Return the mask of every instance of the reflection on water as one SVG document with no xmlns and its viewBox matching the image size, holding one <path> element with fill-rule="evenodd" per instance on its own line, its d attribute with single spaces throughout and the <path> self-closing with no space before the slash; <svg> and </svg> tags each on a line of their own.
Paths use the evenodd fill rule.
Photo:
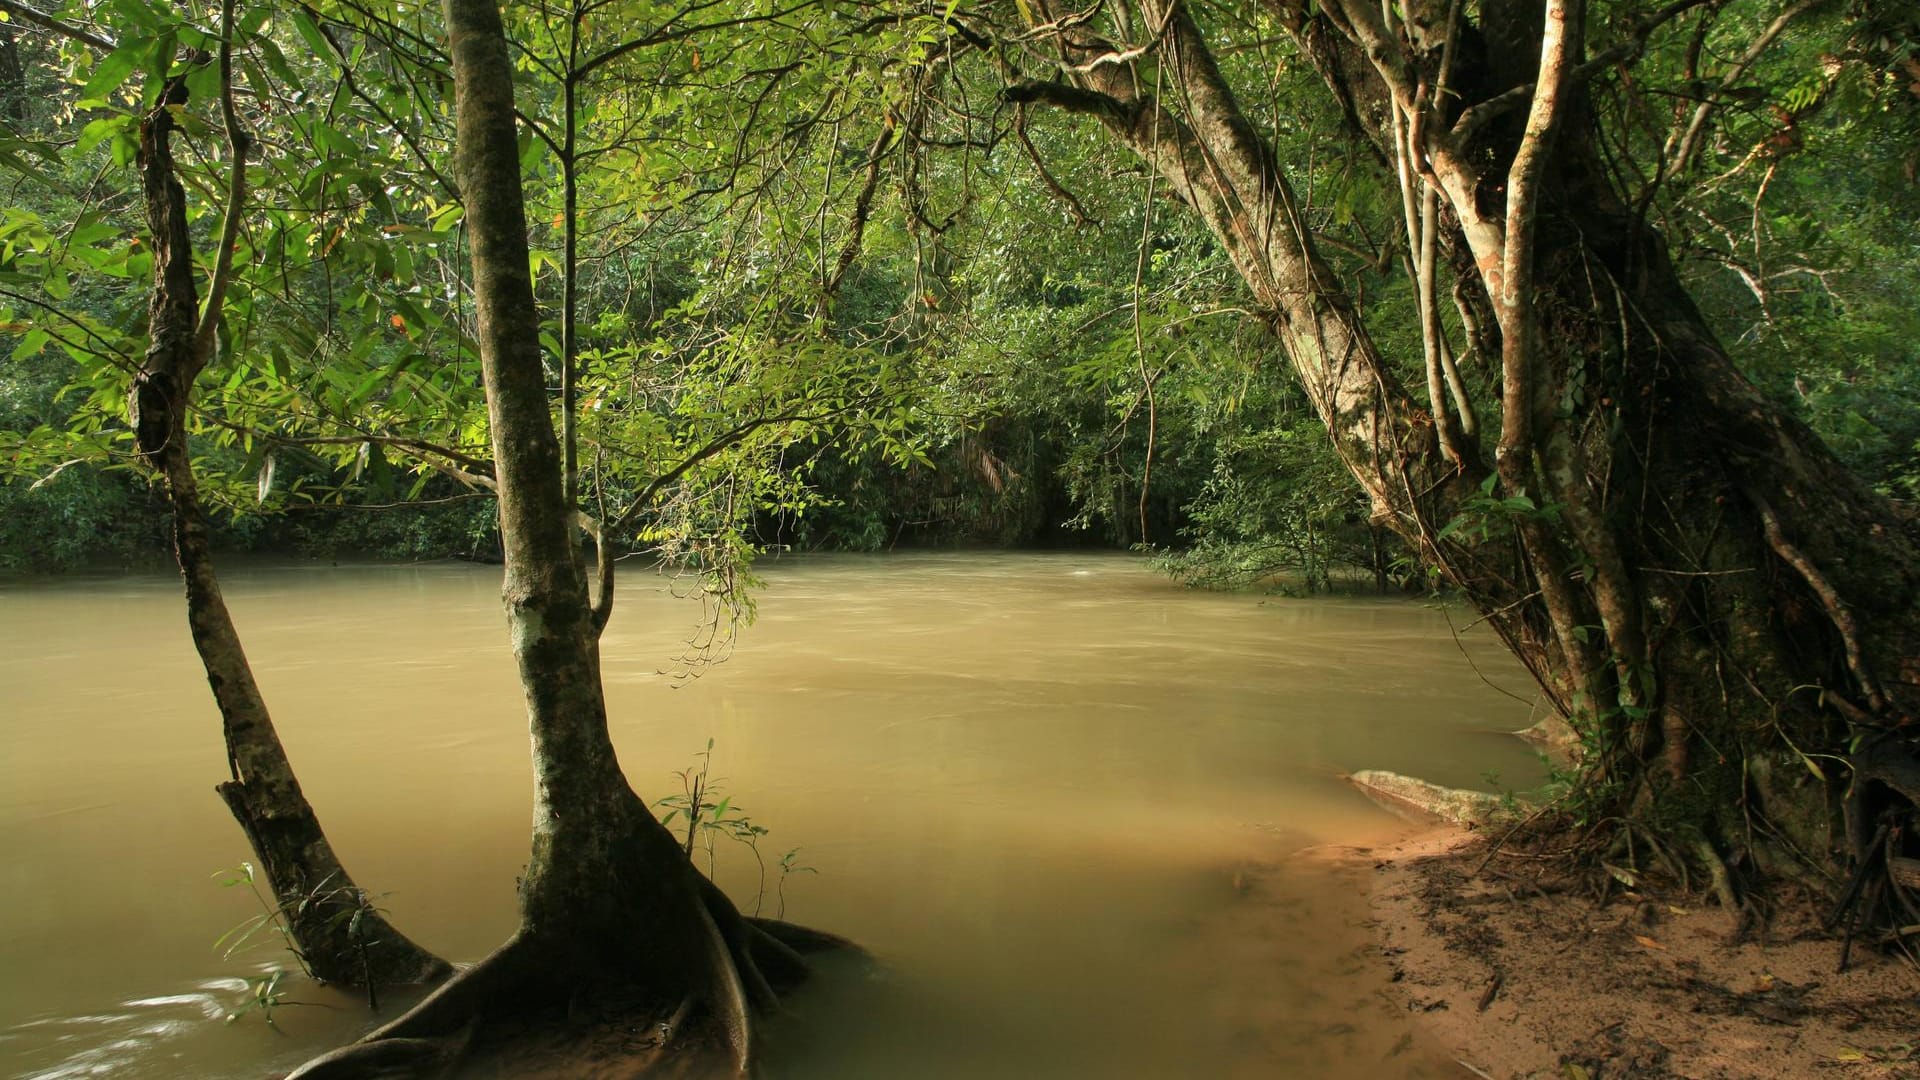
<svg viewBox="0 0 1920 1080">
<path fill-rule="evenodd" d="M 807 868 L 784 882 L 785 915 L 853 937 L 882 957 L 886 974 L 813 988 L 773 1032 L 777 1072 L 798 1077 L 1443 1076 L 1385 1000 L 1361 919 L 1362 873 L 1294 855 L 1308 845 L 1377 843 L 1401 829 L 1339 780 L 1361 766 L 1411 771 L 1446 785 L 1531 784 L 1539 767 L 1522 744 L 1493 733 L 1525 725 L 1526 708 L 1488 688 L 1462 660 L 1442 613 L 1398 600 L 1293 601 L 1184 592 L 1122 556 L 968 554 L 794 559 L 765 565 L 759 618 L 727 662 L 688 682 L 664 673 L 699 612 L 647 575 L 630 573 L 602 650 L 617 743 L 637 789 L 658 799 L 712 737 L 714 775 L 770 835 L 761 845 L 769 865 L 794 846 Z M 225 773 L 217 721 L 184 628 L 177 583 L 159 577 L 16 586 L 0 591 L 0 920 L 0 1058 L 21 1077 L 262 1076 L 352 1036 L 370 1022 L 362 1002 L 302 983 L 268 1027 L 256 1013 L 221 1022 L 246 996 L 246 978 L 278 962 L 268 947 L 223 960 L 211 943 L 259 908 L 215 873 L 249 857 L 212 787 Z M 510 931 L 531 803 L 523 709 L 499 614 L 497 569 L 432 567 L 250 569 L 229 574 L 229 599 L 292 759 L 341 856 L 412 937 L 452 958 L 476 959 Z M 750 854 L 721 849 L 718 878 L 751 909 L 760 877 Z M 1525 678 L 1489 639 L 1463 643 L 1491 679 L 1523 691 Z"/>
</svg>

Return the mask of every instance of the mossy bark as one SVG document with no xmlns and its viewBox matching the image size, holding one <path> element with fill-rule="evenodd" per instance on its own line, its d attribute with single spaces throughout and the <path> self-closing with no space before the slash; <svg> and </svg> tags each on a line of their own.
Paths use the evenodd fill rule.
<svg viewBox="0 0 1920 1080">
<path fill-rule="evenodd" d="M 209 361 L 213 337 L 199 310 L 184 190 L 175 174 L 170 140 L 175 124 L 172 107 L 186 103 L 185 82 L 176 78 L 141 124 L 139 162 L 155 268 L 149 311 L 149 345 L 133 381 L 128 409 L 140 459 L 159 474 L 168 495 L 175 553 L 185 586 L 189 629 L 222 720 L 231 778 L 217 789 L 247 835 L 303 964 L 317 979 L 347 985 L 395 985 L 431 981 L 449 972 L 449 966 L 399 933 L 377 912 L 334 854 L 286 756 L 224 600 L 213 563 L 206 515 L 199 497 L 189 450 L 186 418 L 194 381 Z M 243 160 L 236 161 L 235 198 L 243 191 Z M 242 160 L 247 150 L 244 139 L 236 137 L 232 151 Z M 219 318 L 212 305 L 205 319 Z"/>
<path fill-rule="evenodd" d="M 391 1058 L 402 1075 L 432 1075 L 472 1042 L 478 1024 L 483 1045 L 544 1025 L 567 1024 L 582 1003 L 619 1002 L 621 1031 L 659 1031 L 623 1070 L 645 1069 L 665 1053 L 721 1056 L 730 1070 L 744 1075 L 753 1059 L 752 1010 L 774 1004 L 773 978 L 786 983 L 804 976 L 806 965 L 775 930 L 749 921 L 696 870 L 681 846 L 632 791 L 618 763 L 609 732 L 598 657 L 599 620 L 593 611 L 546 383 L 528 254 L 508 41 L 495 0 L 445 0 L 455 94 L 456 168 L 470 238 L 478 344 L 488 405 L 505 563 L 503 597 L 508 630 L 527 702 L 535 792 L 531 855 L 520 889 L 521 926 L 509 942 L 392 1023 L 356 1044 L 309 1063 L 297 1077 L 357 1076 Z"/>
<path fill-rule="evenodd" d="M 1920 528 L 1846 471 L 1815 436 L 1743 378 L 1692 303 L 1657 233 L 1608 189 L 1580 79 L 1581 4 L 1530 0 L 1488 4 L 1483 38 L 1463 18 L 1453 43 L 1412 45 L 1393 11 L 1363 0 L 1270 4 L 1383 164 L 1411 146 L 1402 180 L 1436 201 L 1437 239 L 1477 355 L 1505 357 L 1492 382 L 1501 415 L 1497 448 L 1482 448 L 1454 429 L 1451 454 L 1439 434 L 1471 404 L 1415 400 L 1381 351 L 1344 286 L 1324 260 L 1283 167 L 1241 109 L 1187 5 L 1147 2 L 1145 23 L 1162 27 L 1151 78 L 1057 5 L 1035 13 L 1076 73 L 1064 80 L 1016 83 L 1007 96 L 1093 116 L 1193 209 L 1230 257 L 1373 507 L 1373 515 L 1479 607 L 1586 743 L 1576 794 L 1592 818 L 1636 819 L 1715 871 L 1792 860 L 1803 870 L 1839 876 L 1863 854 L 1838 826 L 1850 747 L 1879 732 L 1912 759 L 1920 679 Z M 1491 122 L 1464 124 L 1469 109 L 1485 103 Z M 1439 106 L 1431 87 L 1452 78 Z M 1881 809 L 1910 813 L 1890 794 Z"/>
</svg>

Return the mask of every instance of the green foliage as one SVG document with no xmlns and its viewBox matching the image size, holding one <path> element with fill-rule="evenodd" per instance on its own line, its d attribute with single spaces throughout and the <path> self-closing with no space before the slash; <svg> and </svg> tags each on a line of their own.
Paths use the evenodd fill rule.
<svg viewBox="0 0 1920 1080">
<path fill-rule="evenodd" d="M 672 828 L 676 821 L 685 823 L 684 851 L 691 859 L 697 850 L 705 853 L 708 877 L 713 877 L 718 842 L 725 839 L 745 847 L 754 859 L 758 880 L 750 912 L 757 917 L 768 899 L 767 860 L 759 845 L 770 829 L 753 821 L 722 791 L 724 779 L 710 776 L 714 740 L 708 739 L 705 749 L 695 755 L 697 764 L 674 773 L 682 791 L 659 799 L 653 806 L 663 825 Z M 784 888 L 789 875 L 818 872 L 799 861 L 799 848 L 791 848 L 779 856 L 774 863 L 773 897 L 776 918 L 784 916 Z"/>
<path fill-rule="evenodd" d="M 325 910 L 330 928 L 344 929 L 347 940 L 353 942 L 364 959 L 368 945 L 361 930 L 368 915 L 385 913 L 374 904 L 374 896 L 355 886 L 334 884 L 331 878 L 321 880 L 300 897 L 275 903 L 263 889 L 251 862 L 242 862 L 237 867 L 214 874 L 224 888 L 246 888 L 260 911 L 225 932 L 213 944 L 224 960 L 267 941 L 292 956 L 300 971 L 311 980 L 314 976 L 308 957 L 300 948 L 293 927 L 296 921 L 309 918 L 313 911 Z M 303 1004 L 286 999 L 286 971 L 276 967 L 248 979 L 246 997 L 225 1019 L 229 1024 L 258 1011 L 269 1026 L 273 1025 L 273 1011 L 281 1006 Z M 367 989 L 369 1010 L 378 1010 L 378 987 L 369 982 Z"/>
<path fill-rule="evenodd" d="M 903 9 L 878 20 L 835 5 L 772 21 L 752 5 L 688 11 L 627 1 L 574 25 L 558 7 L 514 5 L 534 271 L 553 386 L 573 367 L 583 509 L 625 527 L 610 540 L 691 572 L 705 596 L 735 597 L 742 567 L 762 544 L 872 550 L 913 543 L 1151 545 L 1183 581 L 1225 587 L 1280 577 L 1310 589 L 1401 557 L 1382 539 L 1210 235 L 1084 120 L 1032 109 L 1021 134 L 1048 171 L 1044 182 L 1001 111 L 958 106 L 995 101 L 1002 73 L 956 45 L 945 13 Z M 407 558 L 486 557 L 494 547 L 482 472 L 489 449 L 471 342 L 462 210 L 453 189 L 436 5 L 242 5 L 237 100 L 258 145 L 221 347 L 196 391 L 192 448 L 230 546 Z M 1909 176 L 1920 116 L 1886 61 L 1910 49 L 1910 20 L 1873 10 L 1854 23 L 1831 11 L 1795 23 L 1728 94 L 1695 166 L 1654 184 L 1645 212 L 1681 258 L 1687 285 L 1747 370 L 1887 493 L 1920 497 L 1920 315 L 1920 197 Z M 162 523 L 128 460 L 126 381 L 141 350 L 149 255 L 132 157 L 138 119 L 169 75 L 186 80 L 179 117 L 196 149 L 179 161 L 202 257 L 219 218 L 225 173 L 206 9 L 120 0 L 58 12 L 115 39 L 106 53 L 61 38 L 21 37 L 30 109 L 0 136 L 15 195 L 0 224 L 0 566 L 44 570 L 159 549 Z M 1229 83 L 1264 89 L 1259 123 L 1306 198 L 1303 210 L 1404 383 L 1419 385 L 1417 320 L 1396 249 L 1399 195 L 1269 16 L 1249 10 L 1245 39 L 1220 55 Z M 1628 154 L 1655 160 L 1675 102 L 1688 102 L 1686 32 L 1651 40 L 1633 84 L 1597 83 L 1595 106 Z M 1735 56 L 1773 17 L 1761 4 L 1717 6 L 1706 55 Z M 1487 494 L 1446 528 L 1466 543 L 1528 507 Z M 1497 365 L 1466 356 L 1462 370 L 1484 417 L 1496 415 Z M 1595 35 L 1630 27 L 1644 6 L 1622 0 L 1594 10 Z M 574 335 L 563 341 L 567 237 L 578 243 Z M 659 36 L 628 50 L 635 27 Z"/>
<path fill-rule="evenodd" d="M 238 1022 L 249 1014 L 258 1013 L 266 1025 L 277 1030 L 277 1025 L 274 1018 L 275 1011 L 283 1006 L 305 1004 L 288 1000 L 286 983 L 287 973 L 284 969 L 274 968 L 263 974 L 248 977 L 246 992 L 239 1004 L 223 1017 L 224 1022 L 230 1024 Z"/>
<path fill-rule="evenodd" d="M 261 889 L 252 863 L 243 861 L 237 867 L 214 874 L 225 888 L 246 887 L 260 909 L 259 913 L 230 929 L 214 942 L 214 947 L 225 960 L 252 946 L 264 935 L 273 938 L 277 946 L 286 950 L 310 976 L 305 959 L 297 947 L 288 920 L 289 914 L 284 906 L 271 903 Z M 274 1011 L 289 1002 L 286 996 L 286 971 L 275 966 L 267 971 L 247 978 L 245 995 L 237 1006 L 223 1017 L 226 1023 L 235 1023 L 251 1013 L 258 1013 L 269 1027 L 275 1026 Z"/>
<path fill-rule="evenodd" d="M 1496 492 L 1499 482 L 1499 476 L 1490 475 L 1481 483 L 1478 493 L 1461 500 L 1459 513 L 1441 528 L 1437 537 L 1463 543 L 1483 543 L 1493 530 L 1510 526 L 1514 518 L 1528 517 L 1553 523 L 1559 519 L 1559 507 L 1551 502 L 1542 506 L 1524 491 L 1509 495 L 1501 495 Z"/>
</svg>

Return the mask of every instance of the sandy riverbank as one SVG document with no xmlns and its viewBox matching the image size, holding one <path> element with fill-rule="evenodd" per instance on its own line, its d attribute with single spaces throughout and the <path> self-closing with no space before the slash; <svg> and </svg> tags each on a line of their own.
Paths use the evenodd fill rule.
<svg viewBox="0 0 1920 1080">
<path fill-rule="evenodd" d="M 1848 972 L 1838 973 L 1839 942 L 1819 931 L 1814 906 L 1790 897 L 1764 930 L 1732 944 L 1733 920 L 1716 907 L 1618 888 L 1604 905 L 1523 853 L 1503 852 L 1485 861 L 1486 841 L 1472 832 L 1447 827 L 1391 848 L 1347 850 L 1371 865 L 1370 905 L 1397 997 L 1442 1048 L 1471 1072 L 1496 1080 L 1551 1077 L 1572 1080 L 1832 1077 L 1843 1080 L 1920 1077 L 1920 970 L 1907 960 L 1855 947 Z"/>
</svg>

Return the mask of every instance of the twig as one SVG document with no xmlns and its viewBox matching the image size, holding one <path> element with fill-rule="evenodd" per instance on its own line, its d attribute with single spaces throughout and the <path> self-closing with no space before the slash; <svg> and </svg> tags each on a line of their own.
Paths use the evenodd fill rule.
<svg viewBox="0 0 1920 1080">
<path fill-rule="evenodd" d="M 1504 978 L 1499 972 L 1495 972 L 1486 988 L 1478 1001 L 1476 1011 L 1483 1012 L 1488 1008 L 1500 991 L 1504 983 Z"/>
<path fill-rule="evenodd" d="M 1503 846 L 1523 829 L 1553 809 L 1565 796 L 1559 798 L 1538 809 L 1526 818 L 1515 825 L 1493 845 L 1482 860 L 1468 876 L 1469 881 L 1478 876 L 1501 850 Z"/>
<path fill-rule="evenodd" d="M 1750 491 L 1746 494 L 1760 516 L 1767 541 L 1772 549 L 1802 577 L 1813 591 L 1841 636 L 1848 666 L 1865 694 L 1869 708 L 1876 713 L 1883 710 L 1886 700 L 1869 668 L 1861 645 L 1859 628 L 1851 612 L 1837 591 L 1813 561 L 1788 540 L 1773 509 L 1757 492 Z"/>
<path fill-rule="evenodd" d="M 1443 615 L 1446 619 L 1455 644 L 1474 672 L 1486 685 L 1512 699 L 1532 707 L 1534 703 L 1492 682 L 1481 670 L 1465 648 L 1458 631 L 1452 623 L 1450 614 L 1442 607 Z"/>
</svg>

